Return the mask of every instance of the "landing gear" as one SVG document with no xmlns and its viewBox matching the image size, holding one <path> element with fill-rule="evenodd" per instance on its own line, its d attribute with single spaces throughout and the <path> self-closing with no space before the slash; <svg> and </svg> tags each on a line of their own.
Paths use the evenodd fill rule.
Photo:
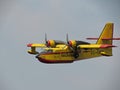
<svg viewBox="0 0 120 90">
<path fill-rule="evenodd" d="M 79 57 L 79 53 L 78 52 L 77 47 L 75 47 L 75 52 L 74 50 L 73 55 L 75 59 Z"/>
<path fill-rule="evenodd" d="M 73 58 L 78 58 L 79 56 L 78 52 L 75 52 L 73 56 L 75 57 Z"/>
</svg>

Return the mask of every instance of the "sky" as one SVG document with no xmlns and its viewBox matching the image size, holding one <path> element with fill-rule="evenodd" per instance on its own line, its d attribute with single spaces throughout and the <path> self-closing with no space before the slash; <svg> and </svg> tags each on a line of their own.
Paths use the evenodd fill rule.
<svg viewBox="0 0 120 90">
<path fill-rule="evenodd" d="M 119 10 L 120 6 L 120 0 L 1 0 L 0 3 L 0 90 L 81 90 L 120 90 L 120 62 L 119 58 L 120 52 L 120 41 L 114 41 L 114 45 L 117 45 L 118 47 L 113 49 L 113 57 L 102 57 L 89 59 L 75 62 L 71 64 L 45 64 L 40 62 L 36 59 L 34 55 L 27 54 L 28 47 L 26 45 L 29 43 L 44 43 L 44 36 L 46 32 L 49 39 L 56 39 L 65 41 L 66 33 L 70 34 L 69 35 L 69 39 L 88 41 L 84 38 L 91 37 L 98 37 L 100 34 L 104 26 L 108 22 L 114 22 L 114 37 L 120 37 L 120 14 Z M 89 41 L 87 42 L 95 43 L 95 41 Z"/>
</svg>

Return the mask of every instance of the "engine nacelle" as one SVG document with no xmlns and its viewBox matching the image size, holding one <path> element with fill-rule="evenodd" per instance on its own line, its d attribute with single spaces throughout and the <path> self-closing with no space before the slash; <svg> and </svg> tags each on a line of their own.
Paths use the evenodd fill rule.
<svg viewBox="0 0 120 90">
<path fill-rule="evenodd" d="M 71 40 L 68 42 L 69 46 L 74 47 L 76 46 L 76 41 L 75 40 Z"/>
<path fill-rule="evenodd" d="M 49 47 L 54 47 L 59 44 L 65 44 L 65 42 L 57 40 L 49 40 L 46 42 L 46 46 Z"/>
<path fill-rule="evenodd" d="M 90 44 L 87 42 L 74 40 L 71 40 L 68 42 L 69 46 L 70 46 L 74 48 L 79 45 L 86 44 Z"/>
<path fill-rule="evenodd" d="M 46 46 L 49 47 L 55 47 L 56 44 L 54 40 L 49 40 L 46 42 Z"/>
</svg>

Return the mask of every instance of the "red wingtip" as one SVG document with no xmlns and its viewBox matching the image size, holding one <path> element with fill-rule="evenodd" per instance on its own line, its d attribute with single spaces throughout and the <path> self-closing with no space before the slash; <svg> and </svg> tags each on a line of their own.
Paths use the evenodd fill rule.
<svg viewBox="0 0 120 90">
<path fill-rule="evenodd" d="M 27 43 L 27 47 L 31 47 L 32 45 L 32 43 L 28 44 Z"/>
</svg>

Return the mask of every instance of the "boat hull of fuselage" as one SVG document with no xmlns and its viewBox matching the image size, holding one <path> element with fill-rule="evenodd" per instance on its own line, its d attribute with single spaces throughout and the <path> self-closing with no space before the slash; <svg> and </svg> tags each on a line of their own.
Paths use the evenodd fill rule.
<svg viewBox="0 0 120 90">
<path fill-rule="evenodd" d="M 40 58 L 37 59 L 41 62 L 44 63 L 52 64 L 53 62 L 53 64 L 56 63 L 73 63 L 73 61 L 67 60 L 62 61 L 64 60 L 48 60 Z"/>
<path fill-rule="evenodd" d="M 69 53 L 63 52 L 65 53 L 61 52 L 63 53 L 41 53 L 35 57 L 41 62 L 46 63 L 71 63 L 75 60 L 73 56 L 73 53 Z"/>
<path fill-rule="evenodd" d="M 95 55 L 96 54 L 92 55 L 88 52 L 87 52 L 83 54 L 79 53 L 79 55 L 76 59 L 73 55 L 73 53 L 49 53 L 45 54 L 47 53 L 37 55 L 36 57 L 40 62 L 47 63 L 71 63 L 75 61 L 86 59 L 97 57 L 102 56 L 97 54 Z"/>
</svg>

